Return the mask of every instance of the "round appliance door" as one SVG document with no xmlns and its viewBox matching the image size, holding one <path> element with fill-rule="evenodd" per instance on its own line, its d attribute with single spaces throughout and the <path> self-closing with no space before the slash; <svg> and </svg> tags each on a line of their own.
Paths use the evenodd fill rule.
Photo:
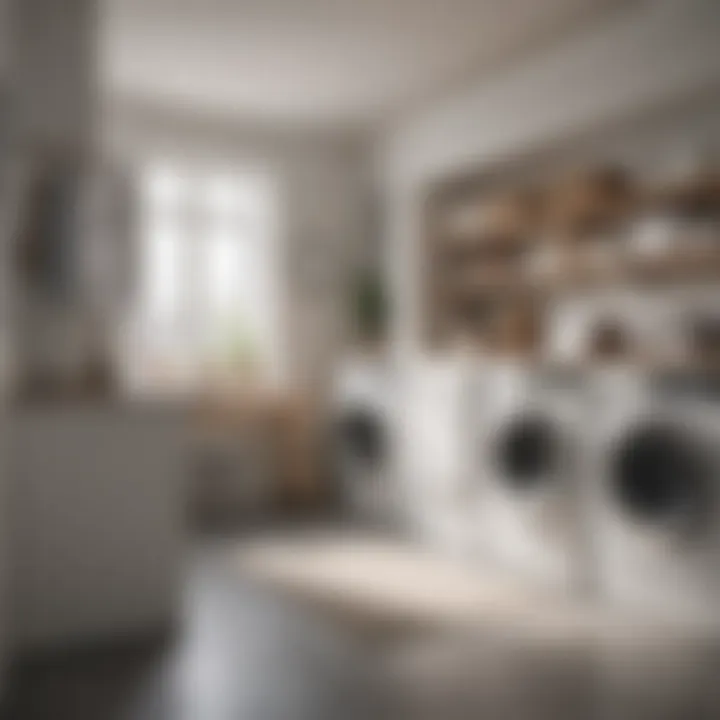
<svg viewBox="0 0 720 720">
<path fill-rule="evenodd" d="M 351 464 L 359 469 L 369 471 L 381 468 L 386 459 L 388 441 L 386 424 L 381 412 L 370 408 L 356 407 L 345 411 L 338 421 L 337 432 L 340 454 L 344 461 Z"/>
<path fill-rule="evenodd" d="M 609 489 L 613 503 L 626 517 L 640 525 L 668 530 L 674 528 L 685 532 L 699 529 L 711 503 L 711 483 L 710 470 L 702 449 L 698 444 L 682 427 L 667 423 L 649 421 L 631 428 L 621 437 L 610 456 Z"/>
<path fill-rule="evenodd" d="M 562 447 L 562 439 L 560 429 L 554 419 L 539 413 L 518 415 L 506 422 L 496 434 L 494 449 L 496 470 L 500 482 L 508 489 L 517 493 L 533 493 L 541 491 L 557 482 L 561 465 Z"/>
</svg>

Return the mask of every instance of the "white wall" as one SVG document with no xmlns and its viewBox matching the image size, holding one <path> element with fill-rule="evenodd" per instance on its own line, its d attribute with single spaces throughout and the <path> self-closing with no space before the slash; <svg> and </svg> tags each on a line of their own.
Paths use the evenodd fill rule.
<svg viewBox="0 0 720 720">
<path fill-rule="evenodd" d="M 477 84 L 406 121 L 387 134 L 381 148 L 385 175 L 400 181 L 439 173 L 465 165 L 487 164 L 528 149 L 554 142 L 674 96 L 720 83 L 720 5 L 714 0 L 648 0 L 634 3 L 591 28 L 567 38 L 550 49 Z"/>
<path fill-rule="evenodd" d="M 386 133 L 378 144 L 377 168 L 387 201 L 387 259 L 397 313 L 395 338 L 400 351 L 417 345 L 420 331 L 418 281 L 421 259 L 418 254 L 420 190 L 427 180 L 465 168 L 489 169 L 519 155 L 570 142 L 574 137 L 603 132 L 607 125 L 692 94 L 720 89 L 720 4 L 714 0 L 657 0 L 631 3 L 613 15 L 501 73 L 484 78 L 454 96 L 408 118 Z"/>
<path fill-rule="evenodd" d="M 279 239 L 283 254 L 279 287 L 282 294 L 281 333 L 288 380 L 297 385 L 316 387 L 324 382 L 330 365 L 343 346 L 349 331 L 346 314 L 346 279 L 366 260 L 368 233 L 367 207 L 370 187 L 370 156 L 366 145 L 352 136 L 312 132 L 293 127 L 248 126 L 241 123 L 197 117 L 190 112 L 181 116 L 127 102 L 107 103 L 103 116 L 103 138 L 106 149 L 123 162 L 140 166 L 149 160 L 171 159 L 181 162 L 265 169 L 279 182 L 281 213 Z"/>
<path fill-rule="evenodd" d="M 9 68 L 18 133 L 22 142 L 38 144 L 32 149 L 44 151 L 49 147 L 80 149 L 87 147 L 93 132 L 97 91 L 96 77 L 98 67 L 96 51 L 97 0 L 66 0 L 50 3 L 45 0 L 4 0 L 8 5 L 6 20 L 10 26 L 5 32 L 7 42 L 5 59 Z"/>
<path fill-rule="evenodd" d="M 9 605 L 16 600 L 17 586 L 5 568 L 18 560 L 17 539 L 10 529 L 17 508 L 11 505 L 14 480 L 8 460 L 11 443 L 7 436 L 13 417 L 5 405 L 8 389 L 12 350 L 17 353 L 27 336 L 43 334 L 48 326 L 44 317 L 37 326 L 29 330 L 18 314 L 27 300 L 12 275 L 10 248 L 22 210 L 22 178 L 26 163 L 50 149 L 71 148 L 79 150 L 89 144 L 93 130 L 93 107 L 95 99 L 95 1 L 91 0 L 66 0 L 61 3 L 48 3 L 43 0 L 0 0 L 0 88 L 1 98 L 0 137 L 2 188 L 0 204 L 0 248 L 2 296 L 0 315 L 0 393 L 2 400 L 3 449 L 0 476 L 0 640 L 0 683 L 6 654 L 17 617 L 8 617 Z"/>
<path fill-rule="evenodd" d="M 9 0 L 0 0 L 0 83 L 4 84 L 8 70 L 10 30 L 9 27 Z"/>
</svg>

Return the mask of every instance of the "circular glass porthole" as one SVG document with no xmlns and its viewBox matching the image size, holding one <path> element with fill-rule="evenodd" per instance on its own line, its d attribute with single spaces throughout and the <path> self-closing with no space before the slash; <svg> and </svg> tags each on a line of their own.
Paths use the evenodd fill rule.
<svg viewBox="0 0 720 720">
<path fill-rule="evenodd" d="M 378 414 L 365 410 L 358 409 L 348 413 L 340 419 L 338 429 L 339 440 L 343 453 L 350 459 L 369 465 L 378 465 L 383 461 L 386 455 L 386 436 L 384 424 Z"/>
<path fill-rule="evenodd" d="M 500 432 L 496 448 L 496 456 L 500 477 L 504 483 L 517 490 L 525 490 L 534 488 L 551 480 L 559 464 L 560 443 L 556 427 L 545 417 L 535 415 L 521 417 L 512 421 Z"/>
<path fill-rule="evenodd" d="M 631 432 L 621 441 L 612 460 L 612 491 L 617 502 L 628 515 L 639 521 L 660 523 L 683 518 L 696 518 L 707 502 L 708 486 L 705 465 L 697 448 L 678 428 L 657 424 L 641 426 Z"/>
</svg>

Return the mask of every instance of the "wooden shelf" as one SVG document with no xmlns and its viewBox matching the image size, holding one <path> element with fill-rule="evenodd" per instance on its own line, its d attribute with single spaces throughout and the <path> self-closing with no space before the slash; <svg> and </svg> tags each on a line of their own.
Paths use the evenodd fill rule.
<svg viewBox="0 0 720 720">
<path fill-rule="evenodd" d="M 717 250 L 650 257 L 629 257 L 605 264 L 578 264 L 574 266 L 539 272 L 524 267 L 497 269 L 466 267 L 443 281 L 440 287 L 455 289 L 458 295 L 521 296 L 535 295 L 545 297 L 561 294 L 578 293 L 631 286 L 639 287 L 691 285 L 720 281 L 720 245 Z"/>
<path fill-rule="evenodd" d="M 425 208 L 424 252 L 426 272 L 423 295 L 426 338 L 430 346 L 446 343 L 489 345 L 487 331 L 494 319 L 524 306 L 543 323 L 550 315 L 554 300 L 621 291 L 658 291 L 720 284 L 720 230 L 715 245 L 709 245 L 706 226 L 683 226 L 691 218 L 720 218 L 720 177 L 711 174 L 699 176 L 680 187 L 659 189 L 643 187 L 621 169 L 601 166 L 570 176 L 565 182 L 517 183 L 518 178 L 470 177 L 458 184 L 447 179 L 429 191 Z M 663 233 L 673 232 L 676 249 L 663 254 L 639 254 L 634 245 L 635 223 L 655 212 L 659 218 L 677 213 L 678 224 L 663 227 Z"/>
</svg>

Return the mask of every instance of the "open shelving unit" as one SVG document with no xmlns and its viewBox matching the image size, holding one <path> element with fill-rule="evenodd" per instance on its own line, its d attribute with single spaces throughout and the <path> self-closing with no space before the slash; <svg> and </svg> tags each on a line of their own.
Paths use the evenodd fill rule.
<svg viewBox="0 0 720 720">
<path fill-rule="evenodd" d="M 679 235 L 664 250 L 641 251 L 633 245 L 632 234 L 637 222 L 648 210 L 647 193 L 634 192 L 623 206 L 620 222 L 610 223 L 613 233 L 605 233 L 600 247 L 573 241 L 558 243 L 544 225 L 542 213 L 524 212 L 517 199 L 521 197 L 516 189 L 499 193 L 483 185 L 474 190 L 471 182 L 465 182 L 460 191 L 449 181 L 430 190 L 425 209 L 423 312 L 426 347 L 436 350 L 461 344 L 483 354 L 535 356 L 544 316 L 553 303 L 578 296 L 626 290 L 637 291 L 720 285 L 720 182 L 717 191 L 713 235 L 701 244 Z M 470 217 L 473 206 L 477 209 L 474 228 L 470 222 L 461 233 L 454 232 L 450 220 L 464 204 Z M 690 183 L 685 187 L 654 189 L 653 197 L 690 197 L 694 186 Z M 503 213 L 484 209 L 503 206 L 511 208 L 514 201 L 516 207 Z"/>
</svg>

